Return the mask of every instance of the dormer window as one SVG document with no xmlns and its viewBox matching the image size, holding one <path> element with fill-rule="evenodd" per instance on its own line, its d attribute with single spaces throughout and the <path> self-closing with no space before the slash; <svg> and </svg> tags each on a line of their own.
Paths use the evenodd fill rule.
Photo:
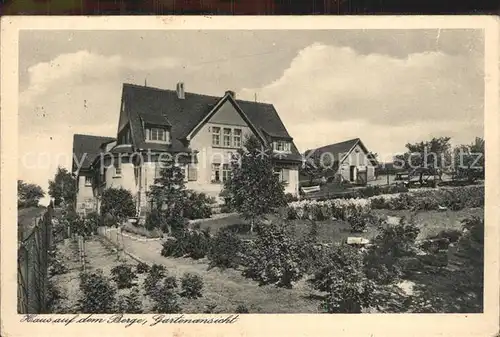
<svg viewBox="0 0 500 337">
<path fill-rule="evenodd" d="M 150 128 L 146 128 L 146 141 L 150 142 L 163 143 L 169 143 L 170 139 L 169 138 L 169 134 L 168 130 L 164 128 L 154 127 L 148 127 Z"/>
<path fill-rule="evenodd" d="M 281 141 L 274 141 L 273 144 L 273 150 L 277 152 L 284 152 L 288 153 L 291 152 L 291 143 L 287 141 L 283 141 L 279 140 Z"/>
</svg>

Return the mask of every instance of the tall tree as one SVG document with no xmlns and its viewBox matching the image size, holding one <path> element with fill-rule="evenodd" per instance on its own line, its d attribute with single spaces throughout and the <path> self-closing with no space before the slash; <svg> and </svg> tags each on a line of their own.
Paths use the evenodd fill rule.
<svg viewBox="0 0 500 337">
<path fill-rule="evenodd" d="M 55 175 L 54 180 L 49 180 L 49 194 L 54 200 L 55 206 L 59 206 L 63 202 L 67 204 L 72 204 L 76 199 L 76 180 L 70 172 L 64 168 L 58 167 L 57 171 Z"/>
<path fill-rule="evenodd" d="M 44 197 L 45 193 L 41 187 L 35 184 L 26 183 L 22 180 L 17 180 L 18 198 L 18 208 L 27 207 L 33 207 L 38 206 L 39 200 Z"/>
<path fill-rule="evenodd" d="M 271 151 L 258 140 L 255 136 L 251 136 L 245 141 L 244 148 L 237 153 L 231 164 L 231 175 L 224 185 L 224 191 L 229 197 L 231 205 L 246 219 L 250 221 L 251 226 L 250 230 L 253 232 L 255 221 L 261 218 L 266 214 L 285 204 L 284 185 L 279 181 L 279 177 L 274 174 L 274 166 Z"/>
<path fill-rule="evenodd" d="M 478 178 L 484 178 L 485 166 L 485 144 L 484 139 L 477 137 L 472 144 L 463 145 L 459 145 L 454 148 L 453 153 L 454 165 L 452 171 L 459 177 L 466 178 L 472 181 Z"/>
<path fill-rule="evenodd" d="M 451 146 L 450 143 L 450 137 L 442 137 L 438 138 L 433 138 L 429 141 L 424 141 L 412 144 L 410 143 L 406 144 L 407 151 L 404 155 L 405 163 L 407 168 L 425 167 L 428 168 L 442 168 L 449 164 L 450 155 L 449 151 Z"/>
<path fill-rule="evenodd" d="M 187 201 L 188 196 L 185 184 L 184 171 L 180 165 L 177 164 L 173 158 L 169 157 L 160 162 L 161 168 L 159 177 L 155 179 L 155 184 L 151 186 L 148 196 L 150 197 L 152 210 L 161 216 L 162 230 L 166 231 L 170 234 L 184 228 L 185 222 L 183 211 L 185 205 Z"/>
</svg>

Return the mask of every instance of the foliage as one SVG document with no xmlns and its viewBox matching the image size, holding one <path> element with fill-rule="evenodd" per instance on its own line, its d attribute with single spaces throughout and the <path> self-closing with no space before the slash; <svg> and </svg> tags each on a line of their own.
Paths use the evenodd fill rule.
<svg viewBox="0 0 500 337">
<path fill-rule="evenodd" d="M 232 268 L 237 268 L 241 263 L 242 259 L 243 245 L 241 239 L 232 231 L 226 228 L 223 228 L 217 232 L 215 236 L 213 237 L 211 247 L 208 253 L 208 259 L 210 260 L 209 267 Z"/>
<path fill-rule="evenodd" d="M 156 288 L 151 296 L 155 304 L 154 305 L 153 310 L 158 313 L 163 313 L 168 314 L 177 313 L 181 312 L 181 308 L 178 302 L 178 297 L 176 293 L 171 289 L 165 286 L 161 286 Z"/>
<path fill-rule="evenodd" d="M 176 233 L 175 239 L 169 239 L 164 242 L 161 254 L 163 256 L 170 257 L 168 256 L 177 257 L 190 257 L 194 259 L 199 259 L 206 256 L 211 246 L 211 238 L 208 230 L 201 231 L 197 230 L 183 230 Z"/>
<path fill-rule="evenodd" d="M 235 312 L 238 313 L 249 313 L 249 309 L 243 304 L 241 304 L 237 306 Z"/>
<path fill-rule="evenodd" d="M 188 199 L 185 183 L 184 169 L 172 158 L 166 158 L 159 163 L 160 167 L 160 177 L 155 179 L 155 184 L 151 186 L 148 196 L 150 197 L 152 210 L 156 210 L 161 216 L 162 221 L 160 222 L 162 231 L 171 233 L 184 229 L 186 224 L 184 216 L 184 208 Z"/>
<path fill-rule="evenodd" d="M 326 312 L 333 313 L 361 313 L 362 309 L 370 306 L 373 301 L 372 294 L 375 288 L 374 282 L 368 279 L 363 271 L 363 257 L 359 250 L 347 245 L 339 245 L 328 250 L 325 257 L 322 262 L 322 266 L 317 270 L 309 281 L 314 289 L 327 293 L 323 301 L 323 308 Z"/>
<path fill-rule="evenodd" d="M 151 270 L 150 269 L 149 265 L 143 262 L 139 262 L 136 267 L 136 272 L 139 274 L 147 273 Z"/>
<path fill-rule="evenodd" d="M 146 295 L 152 296 L 157 289 L 159 281 L 163 278 L 165 277 L 165 267 L 161 265 L 153 264 L 150 269 L 144 281 L 143 285 Z"/>
<path fill-rule="evenodd" d="M 46 294 L 45 292 L 45 297 L 47 312 L 45 313 L 57 313 L 59 307 L 61 303 L 66 297 L 61 290 L 61 288 L 54 283 L 53 280 L 48 280 L 47 285 Z"/>
<path fill-rule="evenodd" d="M 129 288 L 133 286 L 133 281 L 138 278 L 137 277 L 131 266 L 123 264 L 121 264 L 111 269 L 112 278 L 115 282 L 117 285 L 118 289 Z"/>
<path fill-rule="evenodd" d="M 349 223 L 351 230 L 351 232 L 360 233 L 365 231 L 368 225 L 374 223 L 375 221 L 374 216 L 368 213 L 355 213 L 346 218 Z"/>
<path fill-rule="evenodd" d="M 315 221 L 319 221 L 331 218 L 336 218 L 346 220 L 353 216 L 359 216 L 368 213 L 371 209 L 371 201 L 368 199 L 334 199 L 330 200 L 320 201 L 302 200 L 297 202 L 293 202 L 288 205 L 287 218 L 295 217 L 298 219 L 307 219 Z"/>
<path fill-rule="evenodd" d="M 48 266 L 49 264 L 48 271 L 49 275 L 52 276 L 59 275 L 67 273 L 68 269 L 67 267 L 63 262 L 58 250 L 57 247 L 55 249 L 48 251 Z"/>
<path fill-rule="evenodd" d="M 201 276 L 195 274 L 189 273 L 185 273 L 181 279 L 182 296 L 189 298 L 197 298 L 202 296 L 203 284 L 203 280 Z"/>
<path fill-rule="evenodd" d="M 477 179 L 484 179 L 485 171 L 485 144 L 484 139 L 477 137 L 474 142 L 474 143 L 466 145 L 460 145 L 454 148 L 453 153 L 454 167 L 455 169 L 453 173 L 456 175 L 456 178 L 464 178 L 471 182 Z"/>
<path fill-rule="evenodd" d="M 193 191 L 189 191 L 188 195 L 185 202 L 184 209 L 184 216 L 189 219 L 200 219 L 209 218 L 212 214 L 212 208 L 211 206 L 215 203 L 215 199 L 206 195 L 205 193 L 198 193 Z"/>
<path fill-rule="evenodd" d="M 152 209 L 151 211 L 146 214 L 145 224 L 144 225 L 147 230 L 153 230 L 157 228 L 165 228 L 165 220 L 163 217 L 161 212 L 157 209 Z"/>
<path fill-rule="evenodd" d="M 101 210 L 101 214 L 109 214 L 115 219 L 121 222 L 130 217 L 134 216 L 136 212 L 134 201 L 131 192 L 123 188 L 109 188 L 104 190 L 102 195 Z"/>
<path fill-rule="evenodd" d="M 74 176 L 69 171 L 64 168 L 58 167 L 55 175 L 54 180 L 49 180 L 49 185 L 48 192 L 50 196 L 54 199 L 55 206 L 60 206 L 63 202 L 66 204 L 71 204 L 76 201 L 77 186 L 77 182 Z"/>
<path fill-rule="evenodd" d="M 404 167 L 407 169 L 412 169 L 417 167 L 444 168 L 451 162 L 450 146 L 450 137 L 443 137 L 437 138 L 433 137 L 430 141 L 424 141 L 412 144 L 410 143 L 406 144 L 407 152 L 397 157 L 396 161 L 404 163 Z"/>
<path fill-rule="evenodd" d="M 112 285 L 109 279 L 104 276 L 102 270 L 98 269 L 94 271 L 82 273 L 80 275 L 80 286 L 81 296 L 78 302 L 80 312 L 87 313 L 112 313 L 115 301 L 116 290 Z"/>
<path fill-rule="evenodd" d="M 285 224 L 281 223 L 276 224 L 262 225 L 258 227 L 257 237 L 252 248 L 247 252 L 246 267 L 243 275 L 259 281 L 260 285 L 270 284 L 274 284 L 280 287 L 291 288 L 293 282 L 301 278 L 303 273 L 299 242 L 295 240 L 293 234 L 286 231 Z"/>
<path fill-rule="evenodd" d="M 176 280 L 175 276 L 166 276 L 163 282 L 163 286 L 168 289 L 176 289 L 178 285 L 177 282 L 177 278 Z"/>
<path fill-rule="evenodd" d="M 18 195 L 17 206 L 18 208 L 33 207 L 37 207 L 40 199 L 44 197 L 45 194 L 40 186 L 33 184 L 27 183 L 22 180 L 17 180 L 17 189 Z"/>
<path fill-rule="evenodd" d="M 414 296 L 412 296 L 408 311 L 413 312 L 466 313 L 478 313 L 483 312 L 484 276 L 484 221 L 476 217 L 464 219 L 463 224 L 464 232 L 458 241 L 455 250 L 449 253 L 448 266 L 433 272 L 429 281 L 421 284 L 416 287 Z"/>
<path fill-rule="evenodd" d="M 298 201 L 298 197 L 290 193 L 286 193 L 285 196 L 285 202 L 288 203 Z"/>
<path fill-rule="evenodd" d="M 229 197 L 230 203 L 244 218 L 250 220 L 251 226 L 251 231 L 253 231 L 254 222 L 265 214 L 269 213 L 281 206 L 285 205 L 284 185 L 279 181 L 279 177 L 274 174 L 274 167 L 270 151 L 254 136 L 248 138 L 244 145 L 244 150 L 239 150 L 238 155 L 233 158 L 231 165 L 231 175 L 224 185 L 224 189 Z"/>
<path fill-rule="evenodd" d="M 395 225 L 391 225 L 383 221 L 379 227 L 379 234 L 373 239 L 372 244 L 365 257 L 365 271 L 367 276 L 379 284 L 390 284 L 396 282 L 402 275 L 404 271 L 401 262 L 401 258 L 415 257 L 417 248 L 415 241 L 419 233 L 419 228 L 415 225 L 402 218 L 399 223 Z"/>
<path fill-rule="evenodd" d="M 133 287 L 129 293 L 121 296 L 117 300 L 116 311 L 119 313 L 135 314 L 139 314 L 143 312 L 142 306 L 142 302 L 139 297 L 138 291 L 135 289 Z"/>
</svg>

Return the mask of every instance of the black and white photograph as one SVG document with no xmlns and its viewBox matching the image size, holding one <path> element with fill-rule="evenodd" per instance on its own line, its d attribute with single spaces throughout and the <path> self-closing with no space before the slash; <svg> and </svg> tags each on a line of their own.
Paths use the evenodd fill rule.
<svg viewBox="0 0 500 337">
<path fill-rule="evenodd" d="M 2 158 L 3 172 L 5 161 L 17 161 L 17 169 L 8 177 L 17 181 L 17 223 L 17 261 L 5 254 L 2 234 L 2 255 L 13 263 L 11 274 L 17 273 L 17 312 L 21 322 L 34 323 L 45 315 L 64 315 L 136 325 L 158 326 L 167 323 L 236 323 L 257 314 L 374 314 L 486 314 L 485 229 L 490 226 L 485 194 L 499 170 L 487 174 L 485 147 L 498 146 L 498 135 L 484 132 L 488 124 L 498 122 L 487 117 L 487 86 L 492 82 L 487 67 L 486 28 L 406 28 L 400 23 L 398 28 L 300 29 L 237 29 L 127 29 L 21 29 L 17 37 L 17 111 L 1 112 L 17 119 L 17 157 Z M 140 324 L 125 317 L 146 314 Z M 498 311 L 497 295 L 491 305 Z"/>
</svg>

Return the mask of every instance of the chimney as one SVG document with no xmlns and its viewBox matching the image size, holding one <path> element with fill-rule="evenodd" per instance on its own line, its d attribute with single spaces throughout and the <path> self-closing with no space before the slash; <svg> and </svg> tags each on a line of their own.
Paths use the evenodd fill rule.
<svg viewBox="0 0 500 337">
<path fill-rule="evenodd" d="M 226 95 L 230 95 L 233 99 L 236 99 L 236 95 L 234 91 L 229 90 L 225 92 Z"/>
<path fill-rule="evenodd" d="M 184 83 L 182 82 L 178 82 L 177 85 L 176 90 L 178 99 L 183 99 L 185 98 Z"/>
</svg>

